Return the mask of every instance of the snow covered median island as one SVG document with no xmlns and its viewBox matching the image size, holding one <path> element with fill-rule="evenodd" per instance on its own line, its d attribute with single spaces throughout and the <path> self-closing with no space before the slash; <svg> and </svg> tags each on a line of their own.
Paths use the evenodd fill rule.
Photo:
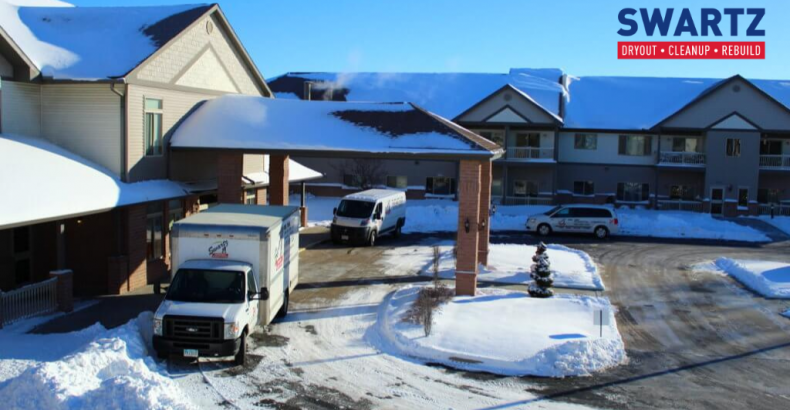
<svg viewBox="0 0 790 410">
<path fill-rule="evenodd" d="M 785 234 L 790 235 L 790 217 L 784 216 L 778 216 L 773 218 L 773 219 L 768 216 L 762 215 L 757 218 L 767 223 L 784 232 Z"/>
<path fill-rule="evenodd" d="M 428 238 L 419 245 L 398 247 L 385 251 L 382 262 L 397 271 L 410 273 L 415 272 L 425 276 L 432 276 L 433 246 L 439 246 L 440 255 L 439 276 L 444 279 L 453 279 L 455 274 L 455 258 L 453 254 L 454 241 L 439 241 Z M 587 253 L 561 245 L 549 244 L 547 252 L 549 256 L 553 273 L 555 287 L 588 290 L 605 290 L 604 285 L 595 262 Z M 490 244 L 489 265 L 479 270 L 478 281 L 485 282 L 527 284 L 532 280 L 529 273 L 532 262 L 531 258 L 536 252 L 536 246 L 509 244 Z"/>
<path fill-rule="evenodd" d="M 694 270 L 719 272 L 730 275 L 754 291 L 766 297 L 773 298 L 790 299 L 790 263 L 752 260 L 738 260 L 722 257 L 712 262 L 695 265 Z"/>
<path fill-rule="evenodd" d="M 15 334 L 6 330 L 0 331 L 0 338 L 3 349 L 0 353 L 0 374 L 10 374 L 16 370 L 17 375 L 0 382 L 0 402 L 8 408 L 21 409 L 63 409 L 96 408 L 151 409 L 190 409 L 192 405 L 173 381 L 160 373 L 156 363 L 148 354 L 151 340 L 152 312 L 146 312 L 123 326 L 107 331 L 98 324 L 79 332 L 47 335 Z M 65 345 L 70 352 L 63 356 L 53 354 L 52 350 L 63 350 L 61 345 Z M 18 369 L 5 369 L 6 365 Z M 18 368 L 26 363 L 24 370 Z M 27 362 L 17 360 L 23 357 Z"/>
<path fill-rule="evenodd" d="M 615 322 L 614 311 L 608 299 L 563 294 L 547 299 L 530 298 L 526 293 L 491 289 L 480 289 L 477 297 L 457 297 L 435 310 L 431 335 L 426 337 L 422 326 L 402 320 L 415 300 L 421 287 L 407 287 L 392 293 L 385 300 L 379 310 L 375 332 L 368 332 L 368 340 L 382 351 L 395 356 L 404 356 L 430 363 L 436 363 L 471 371 L 481 371 L 510 376 L 530 375 L 548 377 L 582 376 L 624 363 L 626 359 L 624 345 Z M 603 327 L 603 337 L 599 337 L 599 327 L 593 324 L 594 312 L 603 309 L 609 316 L 609 325 Z"/>
<path fill-rule="evenodd" d="M 751 242 L 771 242 L 770 238 L 755 229 L 724 220 L 715 218 L 708 214 L 683 211 L 630 210 L 621 208 L 616 210 L 620 225 L 619 235 L 672 238 L 727 240 Z"/>
</svg>

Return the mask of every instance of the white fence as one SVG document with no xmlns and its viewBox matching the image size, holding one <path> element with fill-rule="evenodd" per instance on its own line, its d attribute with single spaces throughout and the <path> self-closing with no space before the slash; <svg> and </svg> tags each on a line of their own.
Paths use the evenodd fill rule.
<svg viewBox="0 0 790 410">
<path fill-rule="evenodd" d="M 702 202 L 698 201 L 667 200 L 659 200 L 658 203 L 658 210 L 675 210 L 682 211 L 703 212 L 703 206 Z"/>
<path fill-rule="evenodd" d="M 518 160 L 522 161 L 539 160 L 554 160 L 554 148 L 521 147 L 512 147 L 507 149 L 507 160 Z"/>
<path fill-rule="evenodd" d="M 35 283 L 6 293 L 0 292 L 0 327 L 17 321 L 23 319 L 38 315 L 52 312 L 57 309 L 57 278 L 52 278 L 41 282 Z"/>
<path fill-rule="evenodd" d="M 777 204 L 773 206 L 774 214 L 776 216 L 790 216 L 790 205 L 781 204 L 783 205 Z M 759 204 L 760 213 L 763 215 L 771 215 L 771 204 Z"/>
<path fill-rule="evenodd" d="M 504 201 L 504 205 L 553 205 L 553 197 L 526 197 L 506 196 Z"/>
<path fill-rule="evenodd" d="M 770 169 L 790 169 L 790 155 L 760 155 L 760 167 Z"/>
<path fill-rule="evenodd" d="M 704 153 L 688 152 L 660 152 L 660 164 L 694 165 L 706 165 L 706 156 Z"/>
</svg>

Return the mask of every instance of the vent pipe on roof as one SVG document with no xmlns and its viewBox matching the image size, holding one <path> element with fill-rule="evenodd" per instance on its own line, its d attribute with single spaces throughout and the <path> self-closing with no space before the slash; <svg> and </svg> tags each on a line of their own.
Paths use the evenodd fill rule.
<svg viewBox="0 0 790 410">
<path fill-rule="evenodd" d="M 304 81 L 304 89 L 303 100 L 307 100 L 307 101 L 311 100 L 312 82 L 308 81 Z"/>
<path fill-rule="evenodd" d="M 569 81 L 569 76 L 565 73 L 563 73 L 559 81 L 562 87 L 562 91 L 559 97 L 559 109 L 558 116 L 564 120 L 565 116 L 566 94 L 569 90 L 568 91 Z"/>
</svg>

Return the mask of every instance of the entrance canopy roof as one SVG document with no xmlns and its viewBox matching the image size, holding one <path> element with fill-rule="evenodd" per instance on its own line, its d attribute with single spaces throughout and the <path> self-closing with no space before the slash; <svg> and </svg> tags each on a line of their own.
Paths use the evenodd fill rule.
<svg viewBox="0 0 790 410">
<path fill-rule="evenodd" d="M 272 99 L 260 97 L 229 95 L 206 102 L 185 119 L 172 136 L 171 147 L 175 150 L 189 150 L 204 149 L 287 154 L 303 156 L 322 156 L 433 159 L 494 159 L 502 154 L 501 148 L 494 143 L 441 117 L 409 103 L 355 103 Z"/>
</svg>

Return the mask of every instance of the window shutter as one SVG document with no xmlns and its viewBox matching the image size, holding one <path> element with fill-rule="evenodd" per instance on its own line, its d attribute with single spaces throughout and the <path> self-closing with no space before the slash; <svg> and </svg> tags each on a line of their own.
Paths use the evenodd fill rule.
<svg viewBox="0 0 790 410">
<path fill-rule="evenodd" d="M 616 195 L 618 200 L 623 200 L 624 196 L 624 183 L 618 183 L 617 186 L 617 191 Z"/>
<path fill-rule="evenodd" d="M 623 156 L 626 152 L 626 138 L 628 138 L 624 135 L 619 135 L 619 142 L 618 153 Z"/>
<path fill-rule="evenodd" d="M 429 177 L 427 178 L 426 179 L 426 192 L 429 193 L 433 193 L 433 178 Z"/>
<path fill-rule="evenodd" d="M 456 194 L 456 181 L 454 178 L 450 178 L 450 194 Z"/>
<path fill-rule="evenodd" d="M 651 155 L 652 151 L 652 136 L 645 136 L 644 139 L 645 142 L 644 147 L 644 155 L 646 156 Z"/>
<path fill-rule="evenodd" d="M 642 201 L 646 201 L 649 200 L 649 195 L 650 193 L 649 188 L 649 184 L 645 183 L 643 184 L 642 185 Z"/>
</svg>

